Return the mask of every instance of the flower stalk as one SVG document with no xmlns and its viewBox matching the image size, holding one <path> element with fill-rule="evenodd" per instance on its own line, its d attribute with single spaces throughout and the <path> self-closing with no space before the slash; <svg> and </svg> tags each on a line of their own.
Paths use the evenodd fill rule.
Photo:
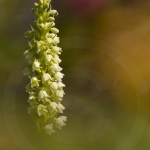
<svg viewBox="0 0 150 150">
<path fill-rule="evenodd" d="M 65 124 L 67 117 L 63 116 L 59 116 L 60 112 L 61 114 L 65 108 L 61 103 L 64 95 L 63 87 L 66 86 L 62 83 L 62 79 L 64 75 L 61 73 L 62 69 L 58 64 L 62 61 L 59 57 L 62 51 L 60 47 L 56 46 L 59 44 L 59 38 L 56 34 L 59 33 L 59 30 L 53 26 L 55 26 L 55 18 L 59 13 L 55 10 L 51 9 L 50 4 L 51 0 L 39 0 L 38 3 L 34 3 L 34 7 L 31 11 L 35 14 L 34 29 L 31 25 L 31 30 L 25 33 L 25 37 L 30 39 L 28 43 L 29 43 L 29 49 L 24 52 L 25 57 L 30 66 L 24 69 L 23 74 L 29 77 L 30 81 L 26 86 L 26 90 L 29 94 L 28 101 L 30 105 L 28 109 L 29 114 L 31 114 L 35 121 L 37 125 L 38 131 L 43 131 L 50 135 L 55 132 L 55 128 L 61 129 Z"/>
</svg>

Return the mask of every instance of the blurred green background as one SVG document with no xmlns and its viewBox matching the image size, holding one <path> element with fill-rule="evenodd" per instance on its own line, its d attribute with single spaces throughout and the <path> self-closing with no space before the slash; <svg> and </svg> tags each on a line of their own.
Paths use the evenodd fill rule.
<svg viewBox="0 0 150 150">
<path fill-rule="evenodd" d="M 34 21 L 34 17 L 30 10 L 36 0 L 0 0 L 0 71 L 1 69 L 0 78 L 0 119 L 0 150 L 95 150 L 150 150 L 150 126 L 149 113 L 150 107 L 149 103 L 150 71 L 150 1 L 146 0 L 141 1 L 139 0 L 52 0 L 52 5 L 54 9 L 58 10 L 59 15 L 56 19 L 56 26 L 60 31 L 59 35 L 61 42 L 59 45 L 63 50 L 61 57 L 62 61 L 61 66 L 65 75 L 63 81 L 66 85 L 65 90 L 65 95 L 63 103 L 66 108 L 64 113 L 68 118 L 67 125 L 63 129 L 58 131 L 50 137 L 37 133 L 35 124 L 31 117 L 27 112 L 28 105 L 27 101 L 28 95 L 25 91 L 24 87 L 30 81 L 22 75 L 22 71 L 27 65 L 22 53 L 28 48 L 27 41 L 24 37 L 24 32 L 30 29 L 30 25 Z"/>
</svg>

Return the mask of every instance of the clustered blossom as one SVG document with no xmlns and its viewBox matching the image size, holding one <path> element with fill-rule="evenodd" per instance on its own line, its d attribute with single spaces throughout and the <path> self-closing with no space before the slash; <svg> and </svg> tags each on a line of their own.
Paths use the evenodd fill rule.
<svg viewBox="0 0 150 150">
<path fill-rule="evenodd" d="M 35 29 L 31 26 L 31 31 L 27 31 L 25 34 L 26 38 L 32 38 L 29 42 L 29 49 L 24 52 L 25 57 L 29 64 L 29 66 L 23 70 L 24 74 L 28 76 L 31 82 L 26 86 L 26 90 L 29 94 L 28 102 L 30 103 L 30 107 L 29 107 L 28 111 L 32 116 L 36 122 L 39 131 L 44 131 L 50 135 L 55 132 L 55 128 L 61 129 L 65 124 L 67 117 L 63 116 L 58 116 L 59 113 L 62 113 L 65 108 L 61 103 L 64 95 L 63 87 L 66 86 L 62 83 L 62 79 L 64 75 L 60 71 L 63 69 L 58 65 L 61 61 L 58 55 L 61 54 L 62 49 L 56 45 L 59 43 L 59 37 L 57 37 L 57 33 L 59 33 L 58 29 L 54 27 L 55 25 L 54 21 L 55 19 L 54 17 L 58 15 L 58 11 L 51 9 L 50 4 L 51 0 L 39 0 L 39 3 L 34 3 L 34 7 L 32 10 L 36 17 L 36 19 L 34 22 Z"/>
</svg>

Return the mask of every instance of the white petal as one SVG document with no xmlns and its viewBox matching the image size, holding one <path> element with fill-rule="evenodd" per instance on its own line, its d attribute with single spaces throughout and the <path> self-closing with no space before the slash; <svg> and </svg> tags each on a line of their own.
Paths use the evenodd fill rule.
<svg viewBox="0 0 150 150">
<path fill-rule="evenodd" d="M 48 54 L 48 55 L 45 56 L 46 61 L 49 62 L 52 60 L 52 56 Z"/>
<path fill-rule="evenodd" d="M 42 79 L 43 84 L 46 80 L 47 81 L 51 79 L 51 77 L 48 73 L 44 73 L 46 74 L 43 74 Z"/>
<path fill-rule="evenodd" d="M 55 133 L 55 131 L 53 129 L 53 124 L 49 124 L 45 126 L 44 129 L 47 134 L 50 135 L 53 133 Z"/>
<path fill-rule="evenodd" d="M 46 91 L 43 90 L 39 92 L 38 97 L 39 102 L 40 101 L 44 98 L 48 97 L 48 93 L 47 95 Z"/>
<path fill-rule="evenodd" d="M 52 89 L 57 90 L 58 88 L 58 84 L 56 82 L 52 82 L 51 85 Z"/>
</svg>

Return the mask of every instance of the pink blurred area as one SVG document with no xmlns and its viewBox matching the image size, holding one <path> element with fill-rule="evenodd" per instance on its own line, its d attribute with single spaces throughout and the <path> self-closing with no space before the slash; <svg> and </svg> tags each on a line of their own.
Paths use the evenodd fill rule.
<svg viewBox="0 0 150 150">
<path fill-rule="evenodd" d="M 70 0 L 70 1 L 68 0 L 67 3 L 69 5 L 71 12 L 75 14 L 75 15 L 86 16 L 96 11 L 104 6 L 112 0 Z"/>
</svg>

